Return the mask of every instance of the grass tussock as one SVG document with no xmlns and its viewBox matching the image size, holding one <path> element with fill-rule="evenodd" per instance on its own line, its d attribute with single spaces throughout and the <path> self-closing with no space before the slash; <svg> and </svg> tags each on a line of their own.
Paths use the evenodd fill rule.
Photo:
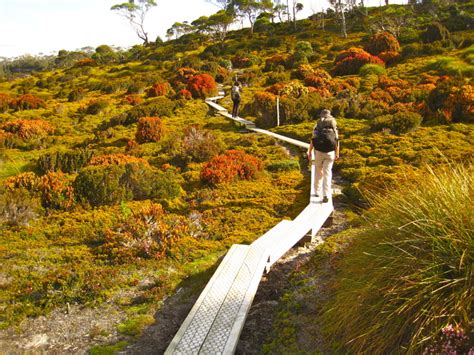
<svg viewBox="0 0 474 355">
<path fill-rule="evenodd" d="M 326 310 L 323 315 L 326 335 L 331 338 L 335 347 L 349 352 L 384 353 L 395 351 L 420 352 L 438 340 L 441 329 L 449 324 L 456 324 L 468 331 L 472 320 L 473 285 L 474 233 L 473 187 L 474 167 L 470 164 L 466 166 L 448 166 L 438 170 L 428 169 L 411 177 L 408 182 L 383 197 L 371 196 L 372 208 L 368 211 L 364 225 L 337 265 L 338 272 L 332 285 L 333 296 L 325 306 Z"/>
</svg>

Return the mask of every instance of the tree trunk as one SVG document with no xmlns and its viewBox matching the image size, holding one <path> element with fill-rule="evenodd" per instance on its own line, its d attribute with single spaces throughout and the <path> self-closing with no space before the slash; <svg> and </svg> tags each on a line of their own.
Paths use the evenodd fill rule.
<svg viewBox="0 0 474 355">
<path fill-rule="evenodd" d="M 346 21 L 344 8 L 342 6 L 341 0 L 338 0 L 339 10 L 341 15 L 342 29 L 342 35 L 345 37 L 343 38 L 347 38 Z"/>
</svg>

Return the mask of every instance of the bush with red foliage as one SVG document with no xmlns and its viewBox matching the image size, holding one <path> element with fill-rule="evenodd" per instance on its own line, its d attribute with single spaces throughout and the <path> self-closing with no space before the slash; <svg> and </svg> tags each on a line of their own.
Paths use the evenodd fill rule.
<svg viewBox="0 0 474 355">
<path fill-rule="evenodd" d="M 360 48 L 351 47 L 350 49 L 342 51 L 335 59 L 335 67 L 334 71 L 336 75 L 345 75 L 356 74 L 363 65 L 368 64 L 377 64 L 383 66 L 384 62 L 378 57 L 374 56 Z"/>
<path fill-rule="evenodd" d="M 0 112 L 6 112 L 9 108 L 13 99 L 10 95 L 2 93 L 0 93 Z"/>
<path fill-rule="evenodd" d="M 41 139 L 45 137 L 54 131 L 54 127 L 49 123 L 45 121 L 40 119 L 28 120 L 22 119 L 7 122 L 0 126 L 1 129 L 7 132 L 14 134 L 18 138 L 24 141 L 32 139 Z"/>
<path fill-rule="evenodd" d="M 129 155 L 119 153 L 115 154 L 110 154 L 98 156 L 94 156 L 90 161 L 88 165 L 91 166 L 102 166 L 104 167 L 112 165 L 123 165 L 133 163 L 140 163 L 146 166 L 149 166 L 148 162 L 144 159 Z"/>
<path fill-rule="evenodd" d="M 215 156 L 212 160 L 205 164 L 201 172 L 201 179 L 206 182 L 212 184 L 231 182 L 236 179 L 249 180 L 253 178 L 258 172 L 262 170 L 263 165 L 261 160 L 242 151 L 236 150 L 228 150 L 224 154 Z"/>
<path fill-rule="evenodd" d="M 94 60 L 90 58 L 87 58 L 80 60 L 75 63 L 74 66 L 75 67 L 88 67 L 97 66 L 97 62 Z"/>
<path fill-rule="evenodd" d="M 214 79 L 211 75 L 203 73 L 205 74 L 199 74 L 192 77 L 188 82 L 187 86 L 187 90 L 192 94 L 193 98 L 204 98 L 215 93 L 217 88 L 216 83 Z"/>
<path fill-rule="evenodd" d="M 388 104 L 392 104 L 395 102 L 394 101 L 391 95 L 386 91 L 379 88 L 376 88 L 370 95 L 370 99 Z"/>
<path fill-rule="evenodd" d="M 183 89 L 179 91 L 177 95 L 177 98 L 182 99 L 188 100 L 192 99 L 192 95 L 190 91 L 186 89 Z"/>
<path fill-rule="evenodd" d="M 42 108 L 46 106 L 44 101 L 34 95 L 30 94 L 26 94 L 22 95 L 18 96 L 20 97 L 15 98 L 10 101 L 10 105 L 13 109 L 18 110 L 25 110 Z"/>
<path fill-rule="evenodd" d="M 391 34 L 392 33 L 382 31 L 374 34 L 370 39 L 368 43 L 365 48 L 366 51 L 373 55 L 378 55 L 383 52 L 400 52 L 400 45 L 396 37 Z"/>
<path fill-rule="evenodd" d="M 159 117 L 143 117 L 139 119 L 137 127 L 136 135 L 135 137 L 137 142 L 141 143 L 154 142 L 158 142 L 162 137 L 164 133 L 164 125 L 162 121 Z"/>
<path fill-rule="evenodd" d="M 392 79 L 389 77 L 385 75 L 380 75 L 379 78 L 378 86 L 383 89 L 385 89 L 391 86 L 394 86 L 399 88 L 406 89 L 410 88 L 411 86 L 410 82 L 407 81 L 402 79 Z"/>
<path fill-rule="evenodd" d="M 123 98 L 122 101 L 123 104 L 128 104 L 134 106 L 143 103 L 143 101 L 142 97 L 138 95 L 132 94 L 133 95 L 128 95 Z"/>
<path fill-rule="evenodd" d="M 170 84 L 167 82 L 160 82 L 162 83 L 157 83 L 153 84 L 153 86 L 147 90 L 147 95 L 148 97 L 152 97 L 167 96 L 171 91 L 172 90 Z"/>
</svg>

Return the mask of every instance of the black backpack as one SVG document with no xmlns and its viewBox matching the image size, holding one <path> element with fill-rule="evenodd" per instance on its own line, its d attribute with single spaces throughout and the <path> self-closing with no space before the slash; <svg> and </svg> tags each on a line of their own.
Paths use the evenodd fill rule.
<svg viewBox="0 0 474 355">
<path fill-rule="evenodd" d="M 320 121 L 322 122 L 318 123 L 314 130 L 312 139 L 313 147 L 318 151 L 326 153 L 336 150 L 337 144 L 336 133 L 330 122 L 324 121 Z"/>
<path fill-rule="evenodd" d="M 231 90 L 231 96 L 232 100 L 240 100 L 240 88 L 241 87 L 234 85 Z"/>
</svg>

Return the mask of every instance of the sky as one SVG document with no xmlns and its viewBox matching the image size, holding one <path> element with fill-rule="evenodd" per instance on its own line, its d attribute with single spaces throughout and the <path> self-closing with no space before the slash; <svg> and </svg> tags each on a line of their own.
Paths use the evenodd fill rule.
<svg viewBox="0 0 474 355">
<path fill-rule="evenodd" d="M 44 55 L 57 54 L 58 50 L 64 49 L 69 51 L 83 48 L 87 46 L 96 47 L 103 44 L 125 48 L 142 43 L 130 26 L 125 18 L 110 10 L 111 6 L 118 3 L 126 2 L 126 0 L 0 0 L 0 57 L 15 57 L 28 54 L 35 55 Z M 220 9 L 204 0 L 156 0 L 158 6 L 154 7 L 147 15 L 145 26 L 151 41 L 155 40 L 158 35 L 164 40 L 166 31 L 173 23 L 187 21 L 191 22 L 203 15 L 209 16 Z M 298 19 L 305 18 L 327 6 L 326 0 L 299 0 L 304 6 L 304 10 L 297 15 Z M 381 0 L 372 0 L 376 6 Z"/>
</svg>

